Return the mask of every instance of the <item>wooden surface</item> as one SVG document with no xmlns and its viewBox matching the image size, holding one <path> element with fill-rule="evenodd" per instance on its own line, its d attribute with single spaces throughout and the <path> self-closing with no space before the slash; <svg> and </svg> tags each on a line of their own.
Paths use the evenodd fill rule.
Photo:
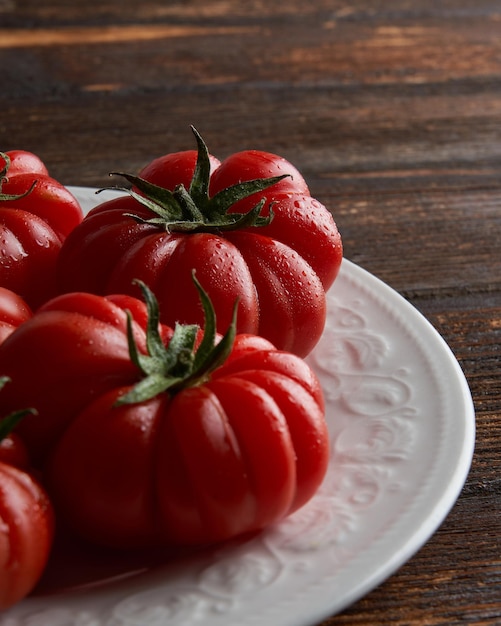
<svg viewBox="0 0 501 626">
<path fill-rule="evenodd" d="M 383 279 L 422 311 L 451 346 L 469 381 L 477 415 L 477 447 L 470 474 L 458 502 L 434 537 L 390 579 L 347 610 L 322 622 L 322 626 L 349 624 L 377 625 L 501 624 L 501 252 L 501 4 L 496 0 L 351 0 L 290 0 L 286 3 L 191 0 L 170 2 L 107 0 L 91 4 L 60 0 L 0 0 L 0 148 L 33 150 L 44 159 L 54 177 L 69 185 L 107 185 L 109 170 L 135 170 L 161 153 L 193 147 L 188 125 L 194 124 L 219 158 L 248 146 L 280 153 L 297 165 L 308 181 L 312 194 L 331 208 L 344 238 L 345 256 Z"/>
</svg>

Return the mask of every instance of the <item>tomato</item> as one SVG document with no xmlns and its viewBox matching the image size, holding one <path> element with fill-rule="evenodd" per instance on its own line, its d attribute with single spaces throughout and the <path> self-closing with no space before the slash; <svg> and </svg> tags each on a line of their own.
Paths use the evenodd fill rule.
<svg viewBox="0 0 501 626">
<path fill-rule="evenodd" d="M 15 434 L 3 435 L 0 441 L 0 611 L 8 608 L 26 596 L 36 585 L 46 567 L 52 546 L 54 531 L 54 514 L 52 505 L 46 491 L 36 479 L 26 471 L 28 464 L 26 452 L 21 440 Z"/>
<path fill-rule="evenodd" d="M 0 346 L 0 370 L 7 369 L 13 382 L 5 399 L 9 405 L 22 399 L 36 404 L 39 414 L 36 420 L 28 416 L 18 428 L 33 453 L 44 447 L 45 478 L 60 519 L 86 540 L 119 548 L 150 545 L 199 544 L 222 541 L 241 534 L 262 529 L 304 505 L 317 490 L 325 474 L 330 453 L 322 393 L 317 377 L 302 358 L 277 349 L 261 336 L 236 334 L 235 317 L 223 338 L 216 333 L 214 315 L 205 293 L 200 290 L 206 323 L 203 335 L 196 325 L 179 325 L 167 334 L 157 324 L 156 300 L 143 284 L 149 311 L 147 331 L 130 320 L 129 360 L 122 311 L 100 295 L 72 294 L 50 301 Z M 35 380 L 35 388 L 15 384 L 16 378 Z M 40 368 L 41 354 L 47 359 L 44 367 Z"/>
<path fill-rule="evenodd" d="M 52 506 L 44 488 L 34 478 L 24 471 L 0 461 L 0 610 L 8 608 L 26 596 L 34 587 L 40 578 L 46 566 L 53 540 L 54 524 Z"/>
<path fill-rule="evenodd" d="M 32 312 L 30 308 L 22 298 L 12 291 L 0 286 L 0 343 L 16 328 L 32 316 Z"/>
<path fill-rule="evenodd" d="M 197 160 L 192 182 L 187 186 L 186 174 L 193 171 L 193 150 L 163 157 L 164 164 L 175 163 L 173 170 L 146 167 L 141 173 L 151 180 L 125 175 L 134 186 L 130 194 L 103 203 L 91 211 L 65 241 L 57 265 L 58 283 L 62 291 L 83 290 L 103 295 L 118 292 L 139 296 L 133 280 L 140 279 L 154 291 L 159 301 L 163 323 L 172 326 L 177 322 L 202 324 L 203 314 L 190 275 L 194 268 L 217 310 L 218 328 L 221 332 L 230 323 L 235 297 L 240 299 L 238 332 L 263 335 L 278 348 L 303 356 L 309 353 L 321 336 L 325 322 L 326 308 L 325 292 L 337 276 L 342 257 L 341 238 L 331 213 L 308 193 L 306 183 L 295 167 L 279 156 L 257 151 L 248 151 L 230 156 L 214 170 L 204 141 L 196 134 L 198 145 Z M 181 188 L 175 186 L 178 174 Z"/>
<path fill-rule="evenodd" d="M 28 151 L 17 149 L 19 150 L 12 150 L 5 153 L 8 157 L 9 164 L 8 169 L 10 177 L 11 176 L 21 173 L 31 173 L 36 174 L 49 175 L 47 168 L 43 161 L 36 155 Z M 0 154 L 0 167 L 5 168 L 7 165 L 7 160 Z"/>
<path fill-rule="evenodd" d="M 56 293 L 55 274 L 56 260 L 64 240 L 71 230 L 83 220 L 83 214 L 77 199 L 62 184 L 43 172 L 44 165 L 37 165 L 36 157 L 31 158 L 24 152 L 17 152 L 11 153 L 0 153 L 1 158 L 5 165 L 0 175 L 0 286 L 13 290 L 26 300 L 30 307 L 35 308 Z M 35 171 L 28 171 L 28 167 L 33 167 Z M 9 154 L 13 154 L 13 161 L 10 160 Z"/>
</svg>

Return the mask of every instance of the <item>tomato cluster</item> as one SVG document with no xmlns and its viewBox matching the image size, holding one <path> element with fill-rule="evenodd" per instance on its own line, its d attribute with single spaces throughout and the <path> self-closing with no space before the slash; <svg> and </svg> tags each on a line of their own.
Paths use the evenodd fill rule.
<svg viewBox="0 0 501 626">
<path fill-rule="evenodd" d="M 293 165 L 277 155 L 251 150 L 234 154 L 221 162 L 209 153 L 200 135 L 193 129 L 198 149 L 165 155 L 151 162 L 138 175 L 120 174 L 130 183 L 119 197 L 101 204 L 83 218 L 80 207 L 62 193 L 36 156 L 19 151 L 1 153 L 5 166 L 1 175 L 0 222 L 2 229 L 0 276 L 0 377 L 10 382 L 1 390 L 0 426 L 9 424 L 21 405 L 31 407 L 0 446 L 0 609 L 11 605 L 32 590 L 45 566 L 51 545 L 53 518 L 85 540 L 117 549 L 146 546 L 197 545 L 218 542 L 265 528 L 303 506 L 316 493 L 329 464 L 329 442 L 322 390 L 314 373 L 302 357 L 311 351 L 323 331 L 326 309 L 325 293 L 337 276 L 342 258 L 342 243 L 331 213 L 310 195 L 305 180 Z M 22 213 L 23 220 L 52 231 L 54 244 L 50 260 L 42 266 L 37 247 L 51 250 L 51 245 L 30 242 L 25 226 L 22 255 L 13 260 L 13 215 Z M 25 502 L 23 511 L 37 512 L 25 519 L 10 512 L 14 501 Z M 9 569 L 12 553 L 20 566 L 15 577 Z M 21 469 L 18 450 L 24 450 L 27 456 Z M 38 483 L 27 467 L 37 468 Z"/>
</svg>

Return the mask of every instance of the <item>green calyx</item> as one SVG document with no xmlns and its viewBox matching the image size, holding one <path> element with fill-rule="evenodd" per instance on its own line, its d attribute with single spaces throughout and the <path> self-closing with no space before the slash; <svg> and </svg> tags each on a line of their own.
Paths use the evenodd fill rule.
<svg viewBox="0 0 501 626">
<path fill-rule="evenodd" d="M 202 342 L 195 348 L 199 329 L 199 325 L 183 324 L 176 324 L 173 335 L 167 347 L 159 335 L 159 312 L 158 303 L 153 293 L 142 281 L 136 281 L 142 290 L 148 311 L 148 322 L 146 332 L 146 342 L 147 354 L 140 354 L 133 336 L 132 323 L 132 316 L 127 312 L 127 330 L 130 358 L 144 376 L 133 388 L 118 399 L 115 405 L 134 404 L 146 401 L 163 392 L 167 392 L 172 395 L 185 388 L 200 385 L 208 380 L 212 372 L 225 362 L 231 352 L 236 334 L 237 301 L 235 304 L 232 321 L 228 329 L 219 342 L 216 341 L 216 316 L 212 303 L 193 273 L 193 280 L 198 291 L 204 312 L 205 321 Z"/>
<path fill-rule="evenodd" d="M 15 427 L 26 415 L 31 414 L 36 414 L 36 409 L 24 409 L 22 410 L 16 411 L 5 417 L 0 420 L 0 442 L 8 436 L 12 432 Z M 6 376 L 0 376 L 0 390 L 4 387 L 6 383 L 10 382 L 10 379 Z"/>
<path fill-rule="evenodd" d="M 120 172 L 111 172 L 110 176 L 116 175 L 124 178 L 136 188 L 140 193 L 128 188 L 118 187 L 114 188 L 128 193 L 136 200 L 155 215 L 148 220 L 133 214 L 129 215 L 138 221 L 155 225 L 170 232 L 216 232 L 268 225 L 274 217 L 270 206 L 269 216 L 261 216 L 261 212 L 266 202 L 264 198 L 247 213 L 228 213 L 229 209 L 237 202 L 255 193 L 267 189 L 289 175 L 285 175 L 241 182 L 222 190 L 213 196 L 209 197 L 210 167 L 210 160 L 207 146 L 195 128 L 191 127 L 197 142 L 197 160 L 193 176 L 188 191 L 181 183 L 172 191 L 151 183 L 137 176 Z"/>
</svg>

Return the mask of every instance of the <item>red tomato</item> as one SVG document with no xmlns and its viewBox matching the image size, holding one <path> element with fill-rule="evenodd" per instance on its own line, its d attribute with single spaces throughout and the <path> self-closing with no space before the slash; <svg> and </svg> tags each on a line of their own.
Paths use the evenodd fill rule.
<svg viewBox="0 0 501 626">
<path fill-rule="evenodd" d="M 239 362 L 237 341 L 231 370 L 220 369 L 210 382 L 180 392 L 172 398 L 164 394 L 140 405 L 113 406 L 125 389 L 118 388 L 100 396 L 74 419 L 62 438 L 51 461 L 49 480 L 51 491 L 63 516 L 80 535 L 92 541 L 119 547 L 156 543 L 198 544 L 225 540 L 242 533 L 257 530 L 281 519 L 307 502 L 316 491 L 326 471 L 328 442 L 319 387 L 307 367 L 294 355 L 278 352 L 271 348 L 258 351 Z"/>
<path fill-rule="evenodd" d="M 238 332 L 264 335 L 278 348 L 303 356 L 309 353 L 319 339 L 324 327 L 326 311 L 325 291 L 337 275 L 342 257 L 341 239 L 331 214 L 325 207 L 308 195 L 306 184 L 296 168 L 280 157 L 257 151 L 248 151 L 231 156 L 210 174 L 209 154 L 199 141 L 198 159 L 205 174 L 190 184 L 190 197 L 178 191 L 172 192 L 180 170 L 186 187 L 186 172 L 193 169 L 192 151 L 188 164 L 185 153 L 171 154 L 165 162 L 185 163 L 160 180 L 167 190 L 161 195 L 173 220 L 168 223 L 130 196 L 113 199 L 95 208 L 69 236 L 62 248 L 57 267 L 59 284 L 62 291 L 84 290 L 99 294 L 118 292 L 138 295 L 133 279 L 141 279 L 153 290 L 159 299 L 163 322 L 172 326 L 176 322 L 202 324 L 203 316 L 197 293 L 190 279 L 193 268 L 215 305 L 220 332 L 229 325 L 235 298 L 240 298 Z M 258 179 L 264 174 L 292 175 L 274 182 L 270 187 L 247 187 L 246 181 Z M 248 217 L 261 197 L 265 206 L 260 216 L 254 215 L 254 224 L 235 222 L 239 206 Z M 128 177 L 143 192 L 151 191 L 135 177 Z M 143 174 L 155 176 L 158 170 L 145 167 Z M 275 216 L 268 226 L 270 205 Z M 210 185 L 214 195 L 206 195 Z"/>
<path fill-rule="evenodd" d="M 26 303 L 22 298 L 12 291 L 0 286 L 0 344 L 16 328 L 32 316 L 32 312 Z"/>
<path fill-rule="evenodd" d="M 41 159 L 33 153 L 22 150 L 12 150 L 5 153 L 7 155 L 10 162 L 8 166 L 9 175 L 12 176 L 21 173 L 32 173 L 36 174 L 49 175 L 47 168 Z M 0 167 L 7 169 L 7 161 L 0 155 Z"/>
<path fill-rule="evenodd" d="M 6 164 L 0 180 L 0 285 L 14 291 L 24 298 L 29 305 L 34 308 L 56 293 L 55 276 L 55 264 L 64 239 L 83 218 L 82 210 L 76 198 L 60 183 L 46 174 L 40 172 L 41 168 L 23 153 L 19 159 L 14 155 L 13 170 L 4 156 L 12 153 L 0 154 Z M 37 171 L 31 172 L 24 170 L 31 162 Z"/>
<path fill-rule="evenodd" d="M 54 517 L 52 505 L 44 489 L 38 481 L 26 471 L 28 460 L 26 450 L 22 441 L 16 434 L 9 433 L 6 437 L 2 431 L 0 442 L 0 610 L 8 608 L 26 596 L 34 587 L 42 575 L 48 560 L 52 545 L 54 529 Z M 9 430 L 14 422 L 8 422 L 12 415 L 0 423 L 2 428 L 8 423 Z M 1 378 L 1 386 L 6 382 L 5 378 Z"/>
<path fill-rule="evenodd" d="M 123 311 L 104 298 L 87 294 L 70 294 L 49 302 L 0 346 L 0 371 L 6 370 L 13 381 L 4 392 L 7 406 L 20 400 L 37 406 L 37 420 L 27 416 L 18 428 L 32 452 L 45 459 L 47 485 L 61 518 L 87 540 L 117 547 L 172 544 L 198 544 L 225 540 L 245 532 L 258 530 L 296 510 L 312 497 L 326 473 L 329 451 L 322 392 L 315 374 L 300 357 L 274 348 L 265 338 L 238 334 L 232 344 L 234 327 L 220 340 L 204 304 L 207 325 L 201 340 L 196 327 L 178 325 L 173 333 L 154 336 L 133 325 L 139 353 L 131 360 L 126 357 L 127 346 Z M 47 355 L 46 368 L 40 368 L 38 355 Z M 36 379 L 28 388 L 15 380 Z M 130 393 L 139 395 L 117 406 Z"/>
<path fill-rule="evenodd" d="M 34 587 L 42 575 L 48 560 L 53 540 L 54 524 L 52 506 L 44 489 L 34 478 L 24 471 L 0 461 L 0 610 L 8 608 L 26 596 Z"/>
</svg>

